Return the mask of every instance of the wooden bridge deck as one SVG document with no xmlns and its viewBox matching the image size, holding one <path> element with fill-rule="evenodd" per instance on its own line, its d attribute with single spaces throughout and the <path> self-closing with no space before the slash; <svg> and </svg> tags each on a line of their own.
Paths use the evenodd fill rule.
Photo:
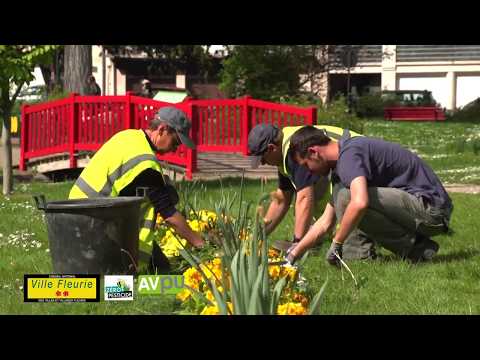
<svg viewBox="0 0 480 360">
<path fill-rule="evenodd" d="M 197 157 L 197 166 L 198 170 L 193 175 L 193 179 L 215 179 L 221 177 L 241 177 L 244 171 L 246 178 L 260 178 L 264 177 L 271 179 L 277 177 L 277 171 L 275 167 L 269 166 L 261 166 L 257 169 L 250 169 L 250 159 L 239 153 L 211 152 L 207 153 L 199 153 Z M 39 173 L 50 173 L 56 171 L 68 170 L 69 164 L 68 153 L 35 159 L 27 165 L 29 172 L 34 168 Z M 183 178 L 183 171 L 178 171 L 178 167 L 169 167 L 167 164 L 164 168 L 166 174 L 172 177 L 179 179 Z M 85 167 L 90 160 L 89 153 L 78 155 L 77 162 L 79 167 Z M 18 161 L 13 164 L 19 164 Z"/>
<path fill-rule="evenodd" d="M 277 171 L 275 167 L 269 166 L 261 166 L 257 169 L 250 169 L 250 159 L 238 153 L 210 152 L 208 153 L 199 153 L 197 159 L 197 163 L 198 171 L 193 174 L 193 179 L 210 179 L 220 177 L 240 177 L 244 171 L 246 178 L 260 178 L 262 177 L 273 178 L 277 177 Z"/>
</svg>

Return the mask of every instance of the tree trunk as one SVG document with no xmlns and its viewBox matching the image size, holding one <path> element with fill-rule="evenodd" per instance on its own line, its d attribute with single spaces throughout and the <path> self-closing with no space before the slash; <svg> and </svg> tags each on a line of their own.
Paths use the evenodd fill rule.
<svg viewBox="0 0 480 360">
<path fill-rule="evenodd" d="M 7 195 L 11 193 L 13 189 L 13 182 L 12 159 L 12 147 L 11 143 L 10 120 L 10 109 L 4 109 L 3 112 L 2 133 L 1 138 L 1 148 L 3 164 L 3 194 Z"/>
<path fill-rule="evenodd" d="M 87 85 L 87 79 L 90 74 L 91 76 L 92 68 L 92 52 L 91 45 L 65 45 L 64 62 L 64 89 L 69 92 L 77 93 L 84 96 L 88 92 Z"/>
</svg>

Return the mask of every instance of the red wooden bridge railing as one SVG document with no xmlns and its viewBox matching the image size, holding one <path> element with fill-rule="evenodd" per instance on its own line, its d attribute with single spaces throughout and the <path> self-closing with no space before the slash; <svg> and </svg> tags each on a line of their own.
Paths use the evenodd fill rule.
<svg viewBox="0 0 480 360">
<path fill-rule="evenodd" d="M 73 94 L 68 98 L 30 106 L 26 105 L 22 108 L 21 148 L 19 166 L 20 170 L 25 170 L 29 159 L 58 154 L 68 154 L 70 168 L 78 167 L 76 158 L 80 152 L 95 152 L 112 136 L 119 131 L 130 128 L 144 129 L 157 111 L 164 106 L 174 106 L 184 111 L 193 122 L 190 135 L 198 147 L 195 151 L 181 145 L 175 153 L 159 156 L 162 161 L 185 168 L 186 179 L 191 179 L 193 174 L 197 169 L 197 152 L 219 151 L 230 152 L 240 152 L 246 155 L 248 151 L 247 144 L 248 134 L 251 128 L 259 123 L 271 123 L 280 127 L 316 123 L 317 114 L 315 107 L 304 108 L 256 100 L 247 96 L 240 99 L 202 100 L 188 100 L 181 103 L 172 104 L 132 95 L 128 93 L 124 96 L 80 96 Z"/>
</svg>

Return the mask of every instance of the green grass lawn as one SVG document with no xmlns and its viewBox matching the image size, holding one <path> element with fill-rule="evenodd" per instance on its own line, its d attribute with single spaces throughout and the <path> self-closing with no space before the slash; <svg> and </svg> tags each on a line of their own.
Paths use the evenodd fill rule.
<svg viewBox="0 0 480 360">
<path fill-rule="evenodd" d="M 480 184 L 480 123 L 419 122 L 388 122 L 383 120 L 367 121 L 364 130 L 365 135 L 378 137 L 402 144 L 423 158 L 430 165 L 445 184 L 459 183 Z"/>
<path fill-rule="evenodd" d="M 411 265 L 396 258 L 387 251 L 381 250 L 382 260 L 367 262 L 350 262 L 349 265 L 360 286 L 356 289 L 349 273 L 330 267 L 323 258 L 327 249 L 326 244 L 311 252 L 302 275 L 306 277 L 313 291 L 318 291 L 326 279 L 329 279 L 321 309 L 322 314 L 480 314 L 480 251 L 477 235 L 480 231 L 480 195 L 451 194 L 455 207 L 451 224 L 456 233 L 452 236 L 440 236 L 435 238 L 440 244 L 440 251 L 432 263 L 420 265 Z M 53 273 L 48 246 L 48 239 L 42 211 L 37 210 L 32 199 L 32 195 L 44 194 L 49 201 L 66 199 L 73 182 L 51 183 L 16 183 L 14 195 L 7 198 L 0 196 L 0 314 L 171 314 L 180 308 L 173 296 L 153 297 L 138 297 L 132 302 L 68 303 L 23 303 L 23 275 L 33 273 L 44 274 Z M 480 125 L 471 124 L 413 123 L 371 121 L 366 123 L 365 134 L 379 137 L 401 143 L 421 155 L 446 183 L 467 183 L 480 184 L 480 160 L 472 145 L 474 140 L 480 137 Z M 196 192 L 200 206 L 213 210 L 213 203 L 221 197 L 221 186 L 219 180 L 203 182 L 203 190 Z M 290 239 L 293 232 L 292 209 L 279 227 L 271 236 L 269 240 Z M 256 203 L 261 191 L 259 180 L 245 180 L 245 199 Z M 229 192 L 238 194 L 240 187 L 240 179 L 223 179 L 223 187 Z M 264 191 L 270 191 L 276 188 L 276 181 L 269 181 Z M 470 139 L 462 145 L 461 139 Z"/>
<path fill-rule="evenodd" d="M 323 314 L 480 314 L 480 304 L 477 297 L 480 292 L 480 253 L 476 234 L 480 233 L 480 195 L 451 194 L 456 206 L 451 223 L 456 232 L 453 237 L 441 236 L 437 238 L 441 246 L 439 253 L 432 263 L 420 265 L 410 265 L 392 256 L 388 251 L 382 250 L 382 260 L 370 262 L 350 262 L 349 265 L 359 283 L 357 290 L 349 274 L 331 267 L 324 260 L 326 245 L 311 252 L 303 272 L 313 290 L 317 292 L 328 276 L 329 281 L 322 307 Z M 2 219 L 0 226 L 0 295 L 3 300 L 0 305 L 0 314 L 169 314 L 178 309 L 178 304 L 172 296 L 154 297 L 138 297 L 132 302 L 124 303 L 116 302 L 53 304 L 23 303 L 23 273 L 52 273 L 51 259 L 48 251 L 48 238 L 43 220 L 43 213 L 34 207 L 31 195 L 42 193 L 47 196 L 47 200 L 65 199 L 72 182 L 53 184 L 36 183 L 18 186 L 16 194 L 8 199 L 0 198 L 0 215 Z M 205 190 L 198 193 L 198 202 L 208 208 L 213 209 L 212 202 L 219 198 L 221 190 L 218 181 L 204 182 Z M 287 218 L 271 236 L 271 240 L 288 238 L 292 233 L 293 225 L 292 210 Z M 260 191 L 259 181 L 247 180 L 245 192 L 247 200 L 255 201 Z M 237 192 L 240 188 L 238 179 L 224 179 L 224 188 Z M 270 182 L 265 190 L 273 190 L 276 183 Z"/>
</svg>

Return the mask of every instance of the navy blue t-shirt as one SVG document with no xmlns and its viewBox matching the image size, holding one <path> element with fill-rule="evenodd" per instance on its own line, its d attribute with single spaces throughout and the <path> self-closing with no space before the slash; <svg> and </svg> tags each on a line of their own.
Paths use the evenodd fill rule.
<svg viewBox="0 0 480 360">
<path fill-rule="evenodd" d="M 307 187 L 316 183 L 321 177 L 309 171 L 309 169 L 301 165 L 294 161 L 289 149 L 287 155 L 287 168 L 288 172 L 291 176 L 295 185 L 294 187 L 290 179 L 279 172 L 278 174 L 279 178 L 279 189 L 286 191 L 295 191 L 296 186 L 296 191 L 299 191 Z"/>
<path fill-rule="evenodd" d="M 349 139 L 343 138 L 339 140 L 339 156 L 334 173 L 345 187 L 349 188 L 352 180 L 359 176 L 365 176 L 369 187 L 385 187 L 398 188 L 418 197 L 422 197 L 430 204 L 439 207 L 450 206 L 451 200 L 438 178 L 429 166 L 415 154 L 397 144 L 370 137 L 354 137 Z"/>
</svg>

